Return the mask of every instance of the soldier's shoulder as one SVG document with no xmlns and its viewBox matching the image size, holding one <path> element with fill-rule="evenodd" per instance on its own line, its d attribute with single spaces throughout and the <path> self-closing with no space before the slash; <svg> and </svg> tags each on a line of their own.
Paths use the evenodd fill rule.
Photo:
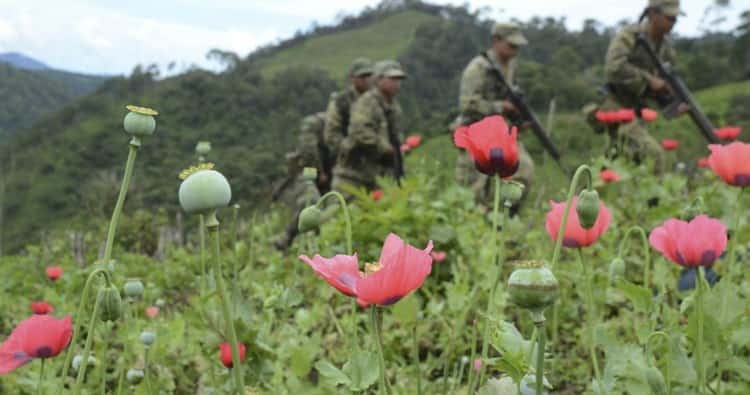
<svg viewBox="0 0 750 395">
<path fill-rule="evenodd" d="M 301 128 L 307 130 L 311 129 L 320 125 L 325 122 L 325 112 L 319 112 L 317 113 L 308 115 L 303 118 L 301 122 Z"/>
<path fill-rule="evenodd" d="M 472 58 L 465 68 L 465 72 L 468 72 L 476 70 L 483 70 L 489 68 L 491 65 L 487 58 L 481 54 L 479 54 Z"/>
<path fill-rule="evenodd" d="M 615 36 L 613 40 L 620 41 L 635 42 L 636 37 L 641 33 L 641 29 L 640 25 L 636 24 L 632 24 L 624 26 Z"/>
</svg>

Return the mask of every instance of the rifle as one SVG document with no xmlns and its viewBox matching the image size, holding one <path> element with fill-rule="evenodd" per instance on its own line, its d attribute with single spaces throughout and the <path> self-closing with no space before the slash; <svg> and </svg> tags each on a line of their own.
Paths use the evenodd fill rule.
<svg viewBox="0 0 750 395">
<path fill-rule="evenodd" d="M 556 162 L 565 174 L 569 175 L 570 173 L 561 162 L 561 155 L 536 116 L 531 110 L 525 100 L 522 91 L 516 87 L 509 84 L 501 71 L 485 52 L 481 54 L 489 63 L 493 72 L 503 86 L 507 88 L 508 92 L 508 99 L 518 110 L 520 114 L 520 120 L 519 124 L 525 122 L 529 122 L 532 130 L 535 136 L 549 154 Z"/>
<path fill-rule="evenodd" d="M 666 119 L 672 119 L 677 115 L 679 104 L 686 103 L 689 107 L 689 113 L 691 118 L 708 142 L 714 144 L 718 144 L 719 140 L 713 133 L 715 129 L 712 123 L 701 110 L 698 104 L 691 95 L 689 90 L 684 82 L 679 76 L 674 73 L 670 64 L 661 62 L 653 49 L 646 40 L 642 32 L 637 37 L 636 42 L 636 46 L 642 46 L 657 69 L 661 78 L 665 80 L 674 96 L 661 96 L 656 99 L 663 106 L 662 111 Z"/>
<path fill-rule="evenodd" d="M 393 150 L 393 167 L 394 177 L 396 180 L 398 186 L 401 186 L 401 179 L 404 175 L 403 160 L 402 154 L 400 148 L 400 142 L 394 126 L 395 126 L 395 121 L 393 117 L 393 113 L 391 109 L 387 109 L 383 103 L 379 103 L 381 108 L 385 114 L 388 125 L 388 138 Z"/>
</svg>

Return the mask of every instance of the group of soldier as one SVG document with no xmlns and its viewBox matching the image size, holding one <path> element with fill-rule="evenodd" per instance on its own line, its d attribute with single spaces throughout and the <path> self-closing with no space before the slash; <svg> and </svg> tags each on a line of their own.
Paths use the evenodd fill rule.
<svg viewBox="0 0 750 395">
<path fill-rule="evenodd" d="M 348 75 L 350 83 L 346 90 L 332 94 L 326 111 L 305 117 L 301 122 L 298 150 L 286 156 L 290 174 L 288 194 L 297 200 L 294 204 L 297 213 L 306 202 L 301 201 L 306 194 L 301 189 L 309 188 L 311 180 L 305 181 L 300 169 L 311 166 L 318 171 L 314 183 L 320 194 L 332 189 L 347 192 L 352 187 L 363 187 L 368 190 L 376 189 L 376 178 L 389 175 L 399 178 L 404 175 L 400 149 L 402 138 L 400 125 L 402 112 L 396 97 L 406 74 L 398 61 L 388 60 L 373 63 L 360 57 L 353 62 Z M 649 107 L 653 99 L 669 91 L 669 86 L 660 76 L 642 46 L 636 45 L 636 37 L 644 37 L 661 61 L 673 63 L 675 54 L 669 35 L 681 13 L 679 0 L 649 0 L 637 24 L 623 28 L 613 39 L 605 57 L 606 95 L 602 104 L 588 107 L 585 114 L 592 120 L 598 110 L 635 109 L 636 119 L 632 122 L 597 126 L 595 130 L 608 132 L 616 144 L 611 149 L 638 162 L 648 157 L 654 160 L 656 174 L 664 171 L 664 151 L 648 131 L 646 122 L 640 118 L 640 110 Z M 459 114 L 451 128 L 472 124 L 490 115 L 501 115 L 523 130 L 524 120 L 508 96 L 516 74 L 516 58 L 521 48 L 530 44 L 516 23 L 497 23 L 492 27 L 489 48 L 469 61 L 462 75 L 458 100 Z M 456 164 L 456 179 L 458 183 L 472 188 L 481 203 L 489 199 L 489 178 L 477 171 L 467 153 L 461 153 Z M 513 179 L 525 185 L 527 192 L 534 173 L 534 162 L 524 147 L 519 142 L 519 168 Z M 290 225 L 285 236 L 276 245 L 286 249 L 296 235 L 296 217 Z"/>
</svg>

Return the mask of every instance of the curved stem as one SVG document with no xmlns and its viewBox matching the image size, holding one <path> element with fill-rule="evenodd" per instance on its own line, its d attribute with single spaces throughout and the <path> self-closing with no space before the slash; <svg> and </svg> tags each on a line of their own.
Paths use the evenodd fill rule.
<svg viewBox="0 0 750 395">
<path fill-rule="evenodd" d="M 73 394 L 80 394 L 80 386 L 82 383 L 88 364 L 88 359 L 94 335 L 96 324 L 99 319 L 99 308 L 102 300 L 101 295 L 98 294 L 87 330 L 87 338 L 85 344 L 81 362 L 74 387 Z"/>
<path fill-rule="evenodd" d="M 42 388 L 44 381 L 44 370 L 46 358 L 42 358 L 41 360 L 41 364 L 38 381 L 37 390 L 37 395 L 41 395 L 43 391 L 42 392 Z"/>
<path fill-rule="evenodd" d="M 629 246 L 629 241 L 632 234 L 636 232 L 639 234 L 642 244 L 642 250 L 646 259 L 645 262 L 643 283 L 646 288 L 650 288 L 650 272 L 651 266 L 650 247 L 647 235 L 644 229 L 638 226 L 630 227 L 619 244 L 617 256 L 622 258 L 626 250 L 625 246 Z"/>
<path fill-rule="evenodd" d="M 695 355 L 696 357 L 696 365 L 698 373 L 698 387 L 697 389 L 699 394 L 704 394 L 705 392 L 706 375 L 704 362 L 703 347 L 704 328 L 703 319 L 703 293 L 705 274 L 703 266 L 699 266 L 698 277 L 696 287 L 695 303 L 697 327 L 697 334 Z"/>
<path fill-rule="evenodd" d="M 234 378 L 236 390 L 239 394 L 244 393 L 244 387 L 239 350 L 239 345 L 231 310 L 229 298 L 228 299 L 222 275 L 221 264 L 219 229 L 219 224 L 214 211 L 208 215 L 206 222 L 206 226 L 214 241 L 214 254 L 213 267 L 215 282 L 220 299 L 222 312 L 230 335 L 230 342 L 233 363 L 232 374 Z"/>
<path fill-rule="evenodd" d="M 352 239 L 352 233 L 351 218 L 348 206 L 346 201 L 344 197 L 339 192 L 335 191 L 330 191 L 323 195 L 318 201 L 317 206 L 321 205 L 323 201 L 332 196 L 336 198 L 341 206 L 343 211 L 345 222 L 345 230 L 347 254 L 352 255 L 353 254 Z"/>
<path fill-rule="evenodd" d="M 668 349 L 668 353 L 664 360 L 665 362 L 665 379 L 667 390 L 667 395 L 672 395 L 671 381 L 670 362 L 671 355 L 672 351 L 671 344 L 671 340 L 665 332 L 661 331 L 657 331 L 650 334 L 646 342 L 646 350 L 647 356 L 652 355 L 651 350 L 651 342 L 657 337 L 662 337 L 667 345 Z M 656 362 L 656 356 L 654 356 L 655 360 Z"/>
<path fill-rule="evenodd" d="M 103 275 L 107 283 L 110 283 L 109 272 L 103 268 L 98 268 L 90 273 L 85 283 L 81 296 L 81 299 L 76 314 L 73 318 L 73 331 L 64 362 L 63 364 L 61 376 L 56 393 L 61 395 L 63 391 L 65 381 L 72 359 L 76 341 L 80 330 L 76 330 L 76 323 L 80 323 L 80 319 L 83 313 L 83 310 L 88 297 L 93 279 L 99 274 Z"/>
<path fill-rule="evenodd" d="M 596 326 L 597 316 L 595 310 L 595 305 L 593 295 L 593 280 L 594 278 L 593 271 L 589 270 L 584 263 L 583 258 L 582 249 L 578 248 L 578 252 L 579 262 L 582 268 L 582 273 L 584 277 L 585 287 L 585 293 L 587 317 L 590 334 L 589 335 L 588 344 L 589 352 L 597 385 L 597 389 L 596 393 L 601 393 L 601 384 L 602 382 L 598 364 L 598 359 L 596 353 Z"/>
<path fill-rule="evenodd" d="M 571 210 L 572 201 L 581 175 L 586 174 L 587 180 L 587 189 L 593 189 L 592 183 L 593 175 L 592 171 L 588 165 L 580 165 L 577 169 L 571 181 L 568 192 L 564 214 L 558 230 L 552 260 L 550 267 L 553 271 L 558 260 L 563 242 L 564 236 L 564 232 L 566 228 L 569 214 Z"/>
<path fill-rule="evenodd" d="M 388 390 L 386 379 L 385 368 L 386 370 L 383 348 L 379 326 L 377 322 L 378 319 L 377 314 L 377 305 L 372 305 L 370 309 L 371 322 L 374 337 L 375 337 L 379 358 L 380 373 L 379 380 L 380 380 L 379 387 L 379 393 L 381 393 Z"/>
<path fill-rule="evenodd" d="M 538 352 L 536 364 L 536 395 L 543 395 L 544 369 L 544 353 L 546 337 L 544 325 L 545 321 L 544 320 L 543 312 L 540 312 L 541 320 L 534 323 L 537 329 L 538 337 L 538 342 L 537 344 Z"/>
<path fill-rule="evenodd" d="M 493 238 L 493 264 L 496 268 L 497 274 L 494 282 L 490 285 L 491 289 L 487 304 L 485 315 L 485 324 L 483 328 L 482 348 L 481 353 L 482 362 L 479 374 L 477 385 L 481 386 L 488 359 L 488 350 L 490 319 L 491 315 L 497 288 L 502 274 L 502 267 L 501 248 L 499 240 L 498 222 L 501 184 L 502 180 L 495 175 L 495 185 L 493 209 L 493 226 L 492 230 Z M 509 215 L 510 202 L 505 202 L 504 207 L 504 214 L 501 221 L 501 227 L 504 227 L 505 218 Z M 474 388 L 469 388 L 470 394 Z"/>
<path fill-rule="evenodd" d="M 418 337 L 418 328 L 416 320 L 415 322 L 413 332 L 413 341 L 414 355 L 413 357 L 415 362 L 416 370 L 417 395 L 422 395 L 421 374 L 420 359 Z"/>
<path fill-rule="evenodd" d="M 124 175 L 118 197 L 111 219 L 109 226 L 108 231 L 104 254 L 104 263 L 109 264 L 111 257 L 113 243 L 117 227 L 127 193 L 132 175 L 137 151 L 141 142 L 134 137 L 129 146 L 129 151 L 125 169 Z"/>
</svg>

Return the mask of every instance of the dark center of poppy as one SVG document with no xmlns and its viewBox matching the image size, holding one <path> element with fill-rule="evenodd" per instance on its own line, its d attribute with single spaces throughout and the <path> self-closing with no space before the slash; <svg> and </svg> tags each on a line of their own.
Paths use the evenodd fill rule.
<svg viewBox="0 0 750 395">
<path fill-rule="evenodd" d="M 750 186 L 750 174 L 736 174 L 734 178 L 734 185 L 743 187 L 748 186 Z"/>
<path fill-rule="evenodd" d="M 581 246 L 579 242 L 575 238 L 565 237 L 564 236 L 563 242 L 563 246 L 570 248 L 577 248 Z"/>
<path fill-rule="evenodd" d="M 395 295 L 397 296 L 392 296 L 387 298 L 383 300 L 380 304 L 384 306 L 388 306 L 394 304 L 400 300 L 402 297 L 403 299 L 403 295 Z"/>
<path fill-rule="evenodd" d="M 52 356 L 53 354 L 53 350 L 51 347 L 47 346 L 42 346 L 36 350 L 36 354 L 35 357 L 38 358 L 47 358 Z"/>
<path fill-rule="evenodd" d="M 704 251 L 701 257 L 700 265 L 703 266 L 708 266 L 713 264 L 717 258 L 716 252 L 711 250 L 706 250 L 708 251 Z"/>
</svg>

